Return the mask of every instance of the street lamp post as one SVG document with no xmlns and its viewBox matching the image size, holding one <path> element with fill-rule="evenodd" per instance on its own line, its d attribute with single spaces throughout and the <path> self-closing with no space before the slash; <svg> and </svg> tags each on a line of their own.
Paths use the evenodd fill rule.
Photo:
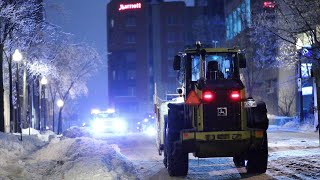
<svg viewBox="0 0 320 180">
<path fill-rule="evenodd" d="M 39 92 L 39 110 L 40 110 L 39 114 L 40 118 L 39 116 L 40 123 L 41 121 L 40 116 L 41 118 L 41 112 L 43 112 L 43 123 L 42 130 L 46 130 L 46 110 L 45 101 L 43 104 L 43 100 L 45 100 L 45 86 L 48 82 L 47 78 L 44 76 L 43 76 L 40 81 Z M 45 109 L 42 109 L 43 108 Z"/>
<path fill-rule="evenodd" d="M 62 110 L 64 105 L 64 101 L 60 99 L 57 101 L 57 106 L 59 107 L 59 111 L 58 124 L 58 131 L 57 131 L 59 135 L 61 133 L 62 129 Z"/>
<path fill-rule="evenodd" d="M 20 63 L 19 63 L 22 59 L 22 54 L 18 51 L 20 50 L 16 49 L 12 57 L 15 62 L 17 62 L 16 66 L 16 99 L 17 97 L 16 104 L 16 115 L 15 130 L 16 132 L 20 131 L 21 135 L 21 141 L 22 139 L 22 125 L 21 121 L 20 106 L 19 83 L 19 67 Z M 20 129 L 17 127 L 19 127 L 18 125 L 20 122 Z"/>
</svg>

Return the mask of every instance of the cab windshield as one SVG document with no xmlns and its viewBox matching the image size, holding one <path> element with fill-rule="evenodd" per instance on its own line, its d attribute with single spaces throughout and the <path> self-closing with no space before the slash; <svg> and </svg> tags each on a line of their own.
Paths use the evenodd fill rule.
<svg viewBox="0 0 320 180">
<path fill-rule="evenodd" d="M 228 53 L 215 53 L 213 54 L 209 54 L 205 56 L 205 75 L 206 79 L 231 79 L 236 76 L 234 76 L 234 60 L 236 56 L 235 52 L 234 54 Z M 193 55 L 192 57 L 191 55 L 192 61 L 192 81 L 196 81 L 200 79 L 200 56 L 198 55 Z"/>
</svg>

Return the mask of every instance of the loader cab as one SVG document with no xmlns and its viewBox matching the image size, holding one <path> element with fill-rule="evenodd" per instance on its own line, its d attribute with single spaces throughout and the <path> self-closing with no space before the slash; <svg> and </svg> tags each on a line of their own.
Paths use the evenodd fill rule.
<svg viewBox="0 0 320 180">
<path fill-rule="evenodd" d="M 181 81 L 186 85 L 185 93 L 187 94 L 196 87 L 199 89 L 203 89 L 206 84 L 214 84 L 222 86 L 225 84 L 232 84 L 238 87 L 238 89 L 242 89 L 243 85 L 240 79 L 240 75 L 239 68 L 246 68 L 246 60 L 244 54 L 237 49 L 217 48 L 203 48 L 202 50 L 198 49 L 189 49 L 185 50 L 184 56 L 180 57 L 176 56 L 174 63 L 175 70 L 179 70 L 183 72 L 180 76 Z"/>
<path fill-rule="evenodd" d="M 199 55 L 191 55 L 187 61 L 191 61 L 191 68 L 188 70 L 191 70 L 190 75 L 191 73 L 191 81 L 197 81 L 201 78 L 204 78 L 208 80 L 212 80 L 233 79 L 239 79 L 239 71 L 237 67 L 236 60 L 236 54 L 226 53 L 215 53 L 211 54 L 207 54 L 205 57 L 204 68 L 204 77 L 201 77 L 201 61 L 202 61 Z"/>
</svg>

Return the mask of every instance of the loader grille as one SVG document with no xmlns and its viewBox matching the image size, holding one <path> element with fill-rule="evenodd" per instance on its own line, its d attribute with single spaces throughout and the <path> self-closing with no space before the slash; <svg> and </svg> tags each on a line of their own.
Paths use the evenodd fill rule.
<svg viewBox="0 0 320 180">
<path fill-rule="evenodd" d="M 233 102 L 229 97 L 227 91 L 223 90 L 218 90 L 220 91 L 216 91 L 216 97 L 213 103 L 203 105 L 204 129 L 204 131 L 220 131 L 237 130 L 241 130 L 241 106 L 240 102 Z"/>
</svg>

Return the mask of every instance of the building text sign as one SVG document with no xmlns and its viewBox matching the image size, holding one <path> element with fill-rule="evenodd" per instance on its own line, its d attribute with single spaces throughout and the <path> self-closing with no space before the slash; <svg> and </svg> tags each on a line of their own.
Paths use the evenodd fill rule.
<svg viewBox="0 0 320 180">
<path fill-rule="evenodd" d="M 136 3 L 134 4 L 120 4 L 119 9 L 119 11 L 121 11 L 133 9 L 141 9 L 142 6 L 141 3 Z"/>
</svg>

